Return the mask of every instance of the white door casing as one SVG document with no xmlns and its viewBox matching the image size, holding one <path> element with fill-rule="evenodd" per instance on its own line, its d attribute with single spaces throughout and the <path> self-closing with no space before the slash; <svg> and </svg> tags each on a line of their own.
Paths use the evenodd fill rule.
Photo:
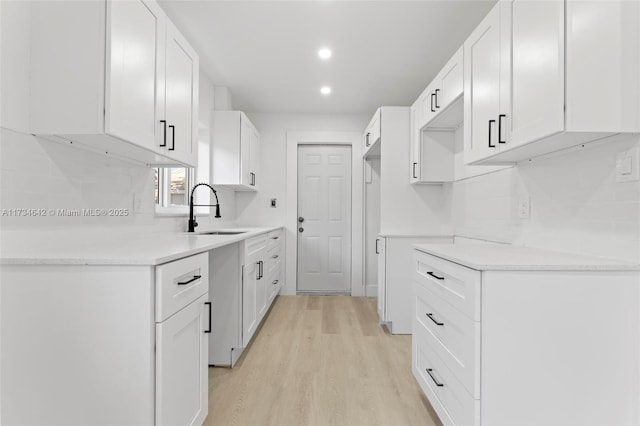
<svg viewBox="0 0 640 426">
<path fill-rule="evenodd" d="M 298 214 L 304 221 L 298 223 L 298 291 L 339 292 L 350 292 L 351 270 L 351 147 L 344 145 L 307 145 L 298 147 Z"/>
</svg>

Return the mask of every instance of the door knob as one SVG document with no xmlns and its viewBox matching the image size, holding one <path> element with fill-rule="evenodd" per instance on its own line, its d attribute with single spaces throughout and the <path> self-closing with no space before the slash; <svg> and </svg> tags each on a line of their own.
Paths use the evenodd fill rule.
<svg viewBox="0 0 640 426">
<path fill-rule="evenodd" d="M 304 218 L 303 217 L 299 217 L 298 220 L 301 224 L 302 223 L 304 222 Z"/>
<path fill-rule="evenodd" d="M 303 232 L 304 230 L 304 228 L 300 227 L 298 229 L 299 232 Z"/>
</svg>

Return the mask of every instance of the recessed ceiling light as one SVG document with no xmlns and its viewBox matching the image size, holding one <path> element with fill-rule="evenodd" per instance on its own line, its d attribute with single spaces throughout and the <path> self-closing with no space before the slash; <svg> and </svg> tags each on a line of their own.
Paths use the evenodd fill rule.
<svg viewBox="0 0 640 426">
<path fill-rule="evenodd" d="M 323 48 L 318 51 L 318 56 L 322 59 L 329 59 L 332 55 L 332 53 L 330 49 L 326 48 Z"/>
<path fill-rule="evenodd" d="M 331 88 L 327 86 L 323 86 L 320 90 L 320 91 L 323 95 L 327 95 L 331 93 Z"/>
</svg>

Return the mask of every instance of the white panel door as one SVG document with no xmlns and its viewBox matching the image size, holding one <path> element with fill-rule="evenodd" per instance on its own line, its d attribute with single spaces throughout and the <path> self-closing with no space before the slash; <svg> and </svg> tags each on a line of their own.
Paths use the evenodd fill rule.
<svg viewBox="0 0 640 426">
<path fill-rule="evenodd" d="M 156 425 L 202 425 L 208 413 L 208 336 L 207 331 L 210 312 L 205 304 L 208 298 L 208 292 L 165 321 L 156 325 Z"/>
<path fill-rule="evenodd" d="M 107 2 L 109 24 L 108 30 L 109 50 L 107 57 L 107 65 L 105 123 L 106 132 L 122 139 L 132 141 L 147 148 L 158 151 L 164 135 L 160 120 L 163 118 L 164 100 L 164 73 L 164 43 L 166 18 L 161 8 L 154 2 L 137 1 Z"/>
<path fill-rule="evenodd" d="M 350 292 L 351 258 L 351 147 L 339 145 L 303 145 L 298 148 L 298 260 L 297 291 L 338 292 Z"/>
</svg>

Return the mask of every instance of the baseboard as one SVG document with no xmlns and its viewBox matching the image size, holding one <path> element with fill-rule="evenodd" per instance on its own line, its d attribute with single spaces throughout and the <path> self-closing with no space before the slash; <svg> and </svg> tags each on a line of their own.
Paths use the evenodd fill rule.
<svg viewBox="0 0 640 426">
<path fill-rule="evenodd" d="M 376 297 L 378 293 L 378 288 L 377 284 L 367 284 L 365 288 L 365 296 L 368 297 Z"/>
</svg>

